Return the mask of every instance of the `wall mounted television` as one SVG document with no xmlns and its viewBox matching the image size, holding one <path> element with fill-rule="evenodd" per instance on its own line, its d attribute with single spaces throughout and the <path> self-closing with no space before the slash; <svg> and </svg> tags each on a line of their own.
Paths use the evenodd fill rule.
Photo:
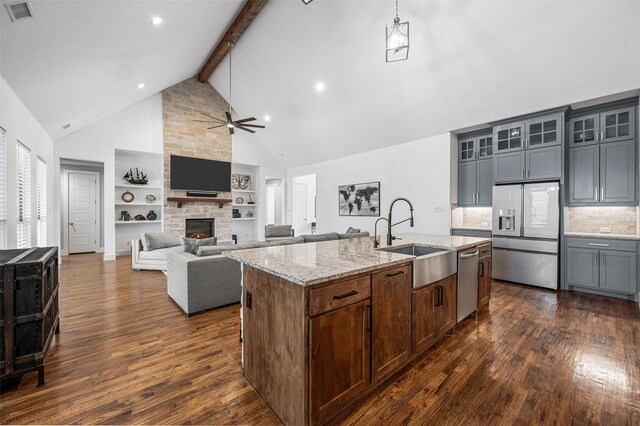
<svg viewBox="0 0 640 426">
<path fill-rule="evenodd" d="M 227 162 L 172 155 L 170 157 L 170 188 L 177 190 L 208 191 L 209 192 L 231 192 L 231 163 Z"/>
</svg>

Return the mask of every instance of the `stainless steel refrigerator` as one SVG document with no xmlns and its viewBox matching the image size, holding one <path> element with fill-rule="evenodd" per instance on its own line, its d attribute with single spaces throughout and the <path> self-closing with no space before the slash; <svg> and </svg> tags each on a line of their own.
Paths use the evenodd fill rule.
<svg viewBox="0 0 640 426">
<path fill-rule="evenodd" d="M 560 222 L 559 187 L 558 182 L 528 184 L 493 186 L 493 201 L 492 232 L 493 236 L 492 271 L 492 278 L 553 289 L 558 289 L 558 246 Z"/>
</svg>

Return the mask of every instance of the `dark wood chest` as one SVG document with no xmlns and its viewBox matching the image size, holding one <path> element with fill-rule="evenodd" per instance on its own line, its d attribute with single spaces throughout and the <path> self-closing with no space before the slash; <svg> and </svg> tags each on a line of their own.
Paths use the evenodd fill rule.
<svg viewBox="0 0 640 426">
<path fill-rule="evenodd" d="M 0 379 L 22 374 L 34 370 L 38 371 L 38 386 L 44 385 L 44 369 L 45 359 L 54 336 L 59 330 L 58 287 L 58 249 L 54 247 L 0 251 Z"/>
</svg>

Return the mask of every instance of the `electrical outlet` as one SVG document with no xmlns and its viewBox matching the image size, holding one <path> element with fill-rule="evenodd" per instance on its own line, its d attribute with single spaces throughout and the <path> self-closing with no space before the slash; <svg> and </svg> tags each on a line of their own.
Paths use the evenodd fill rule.
<svg viewBox="0 0 640 426">
<path fill-rule="evenodd" d="M 600 227 L 599 229 L 600 233 L 611 233 L 611 227 Z"/>
<path fill-rule="evenodd" d="M 489 222 L 481 222 L 481 227 L 488 227 L 490 226 Z"/>
</svg>

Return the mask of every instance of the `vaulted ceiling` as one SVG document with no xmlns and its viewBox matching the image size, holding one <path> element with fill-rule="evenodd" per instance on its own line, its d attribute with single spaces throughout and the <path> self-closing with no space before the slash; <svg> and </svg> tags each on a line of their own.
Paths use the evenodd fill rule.
<svg viewBox="0 0 640 426">
<path fill-rule="evenodd" d="M 408 61 L 387 64 L 384 60 L 384 26 L 394 20 L 393 0 L 316 0 L 306 6 L 299 0 L 270 1 L 233 49 L 233 86 L 231 102 L 239 116 L 272 116 L 267 128 L 255 136 L 288 167 L 301 165 L 414 140 L 481 123 L 640 88 L 640 2 L 634 1 L 429 1 L 400 0 L 400 17 L 411 24 L 411 46 Z M 54 138 L 64 134 L 60 126 L 70 121 L 73 130 L 194 75 L 243 3 L 237 1 L 32 1 L 36 19 L 11 25 L 2 13 L 2 74 Z M 209 80 L 229 100 L 228 57 Z M 156 28 L 148 23 L 153 15 L 163 16 L 163 24 Z M 320 80 L 327 88 L 319 94 L 313 87 Z M 147 86 L 141 91 L 135 87 L 143 80 Z"/>
</svg>

